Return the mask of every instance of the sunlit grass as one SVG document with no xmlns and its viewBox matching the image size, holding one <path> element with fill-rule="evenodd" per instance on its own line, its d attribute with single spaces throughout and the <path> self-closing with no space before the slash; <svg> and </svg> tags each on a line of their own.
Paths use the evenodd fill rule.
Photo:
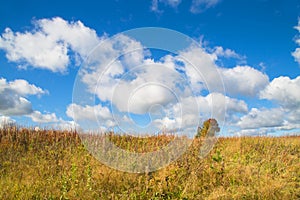
<svg viewBox="0 0 300 200">
<path fill-rule="evenodd" d="M 300 137 L 282 137 L 278 138 L 256 137 L 228 138 L 220 138 L 211 152 L 203 159 L 198 158 L 200 146 L 203 142 L 201 138 L 194 140 L 188 151 L 175 162 L 171 163 L 168 167 L 151 173 L 136 174 L 121 172 L 110 168 L 102 164 L 90 155 L 81 143 L 80 138 L 76 132 L 66 131 L 19 129 L 13 127 L 0 130 L 0 199 L 300 199 Z M 112 134 L 108 134 L 109 139 L 120 148 L 133 152 L 146 152 L 158 150 L 172 141 L 174 137 L 169 135 L 162 135 L 144 138 L 138 138 L 131 136 L 123 136 Z"/>
</svg>

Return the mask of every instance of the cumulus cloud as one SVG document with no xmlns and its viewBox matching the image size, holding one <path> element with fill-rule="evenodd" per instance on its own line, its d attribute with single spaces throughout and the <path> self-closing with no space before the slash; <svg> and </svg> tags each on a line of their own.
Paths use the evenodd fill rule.
<svg viewBox="0 0 300 200">
<path fill-rule="evenodd" d="M 241 59 L 241 60 L 246 58 L 238 54 L 233 50 L 229 49 L 224 49 L 224 48 L 220 46 L 216 46 L 218 47 L 215 47 L 213 52 L 218 56 L 228 58 L 232 58 Z"/>
<path fill-rule="evenodd" d="M 260 127 L 262 128 L 247 129 L 235 130 L 233 134 L 231 135 L 236 136 L 265 136 L 269 134 L 271 134 L 276 130 L 270 127 L 266 128 L 267 127 Z"/>
<path fill-rule="evenodd" d="M 207 114 L 206 115 L 204 119 L 211 118 L 215 118 L 220 122 L 224 122 L 224 120 L 230 120 L 233 116 L 234 115 L 240 113 L 244 114 L 248 112 L 248 108 L 247 104 L 243 100 L 239 100 L 234 98 L 231 98 L 220 93 L 211 93 L 204 97 L 200 96 L 198 98 L 198 103 L 200 107 L 200 110 Z"/>
<path fill-rule="evenodd" d="M 148 111 L 153 104 L 165 105 L 175 100 L 172 92 L 181 90 L 177 85 L 183 85 L 184 79 L 175 69 L 174 63 L 167 59 L 157 62 L 145 57 L 149 54 L 144 51 L 144 47 L 138 42 L 124 35 L 120 35 L 105 42 L 90 56 L 90 65 L 84 66 L 81 75 L 82 82 L 87 85 L 88 88 L 91 93 L 95 93 L 102 102 L 110 101 L 122 112 L 129 111 L 138 114 L 142 114 Z M 116 62 L 111 63 L 112 59 Z M 118 61 L 114 59 L 119 58 Z"/>
<path fill-rule="evenodd" d="M 33 122 L 39 123 L 36 126 L 35 130 L 48 129 L 62 130 L 73 131 L 75 130 L 80 131 L 82 130 L 79 124 L 74 121 L 70 121 L 62 119 L 63 118 L 57 119 L 55 114 L 40 114 L 40 112 L 39 111 L 35 111 L 39 113 L 34 116 L 40 115 L 43 119 L 44 120 L 33 120 L 32 118 Z M 26 116 L 31 118 L 33 117 L 31 116 Z"/>
<path fill-rule="evenodd" d="M 275 108 L 252 108 L 250 112 L 242 117 L 240 119 L 235 125 L 241 129 L 235 133 L 238 135 L 259 135 L 270 134 L 277 131 L 290 131 L 294 129 L 299 129 L 300 127 L 299 123 L 300 117 L 300 110 L 290 110 L 280 107 Z"/>
<path fill-rule="evenodd" d="M 188 48 L 180 51 L 179 55 L 175 58 L 175 61 L 179 61 L 185 64 L 179 69 L 184 72 L 189 80 L 190 81 L 190 85 L 194 91 L 199 91 L 206 89 L 212 92 L 223 92 L 224 87 L 223 86 L 221 75 L 217 68 L 216 62 L 218 58 L 216 54 L 207 52 L 204 48 L 200 46 L 195 46 L 193 45 Z"/>
<path fill-rule="evenodd" d="M 9 117 L 5 116 L 0 116 L 0 129 L 4 127 L 6 125 L 12 124 L 15 123 L 15 120 Z"/>
<path fill-rule="evenodd" d="M 237 66 L 233 68 L 222 68 L 220 69 L 224 82 L 226 93 L 230 94 L 231 95 L 239 95 L 252 96 L 257 96 L 261 90 L 265 88 L 268 85 L 269 81 L 269 77 L 265 74 L 249 66 Z"/>
<path fill-rule="evenodd" d="M 26 98 L 27 96 L 32 95 L 41 95 L 46 93 L 48 92 L 32 84 L 29 84 L 26 80 L 18 79 L 13 81 L 7 82 L 7 80 L 1 77 L 0 82 L 0 114 L 7 116 L 18 115 L 24 115 L 29 114 L 33 112 L 31 102 L 29 102 Z"/>
<path fill-rule="evenodd" d="M 99 105 L 91 106 L 87 105 L 83 106 L 72 103 L 73 104 L 68 105 L 66 113 L 67 115 L 68 116 L 76 121 L 85 121 L 100 122 L 107 127 L 111 127 L 115 125 L 112 115 L 109 109 L 106 107 Z"/>
<path fill-rule="evenodd" d="M 21 79 L 17 79 L 12 81 L 8 81 L 4 78 L 0 78 L 0 126 L 7 123 L 16 122 L 8 116 L 25 116 L 31 118 L 32 122 L 43 124 L 51 124 L 56 127 L 73 127 L 75 124 L 75 122 L 71 123 L 62 119 L 58 119 L 55 113 L 42 113 L 39 111 L 33 109 L 31 102 L 26 97 L 34 95 L 39 97 L 41 95 L 48 94 L 49 92 L 33 84 L 28 83 L 28 81 Z"/>
<path fill-rule="evenodd" d="M 50 19 L 42 19 L 36 22 L 37 24 L 46 35 L 53 38 L 57 41 L 63 41 L 69 45 L 72 50 L 78 53 L 83 56 L 87 56 L 90 51 L 100 42 L 100 40 L 97 35 L 95 30 L 85 26 L 81 21 L 71 22 L 67 22 L 61 18 L 57 17 Z"/>
<path fill-rule="evenodd" d="M 59 122 L 53 124 L 53 127 L 57 128 L 55 129 L 64 130 L 72 131 L 76 130 L 79 131 L 77 130 L 81 130 L 81 127 L 74 121 L 68 121 L 60 119 Z"/>
<path fill-rule="evenodd" d="M 100 41 L 95 31 L 83 25 L 83 23 L 79 21 L 69 23 L 61 18 L 58 17 L 50 19 L 43 19 L 34 21 L 35 28 L 31 31 L 19 32 L 13 32 L 10 28 L 6 28 L 4 32 L 0 37 L 0 49 L 6 50 L 6 56 L 9 61 L 20 63 L 22 65 L 29 65 L 36 68 L 48 69 L 54 72 L 65 72 L 70 62 L 70 59 L 68 53 L 70 49 L 78 55 L 82 57 L 86 56 Z"/>
<path fill-rule="evenodd" d="M 299 63 L 300 65 L 300 48 L 296 48 L 294 52 L 292 52 L 292 56 L 294 57 L 295 61 Z M 294 27 L 300 34 L 300 17 L 298 20 L 298 25 Z M 299 45 L 300 45 L 300 38 L 298 37 L 295 42 Z"/>
<path fill-rule="evenodd" d="M 203 12 L 208 9 L 214 7 L 222 1 L 220 0 L 193 0 L 192 3 L 190 10 L 192 13 L 197 14 Z"/>
<path fill-rule="evenodd" d="M 189 127 L 196 124 L 199 117 L 213 117 L 222 121 L 225 119 L 229 121 L 237 120 L 236 114 L 245 114 L 249 111 L 246 102 L 233 98 L 235 97 L 248 96 L 255 97 L 269 82 L 268 76 L 260 71 L 248 66 L 237 66 L 233 68 L 224 68 L 220 67 L 216 64 L 220 57 L 240 59 L 239 55 L 233 51 L 219 47 L 208 50 L 201 46 L 192 45 L 189 47 L 178 52 L 178 55 L 167 55 L 155 61 L 149 58 L 152 52 L 146 52 L 142 44 L 135 40 L 125 35 L 120 35 L 106 41 L 95 50 L 95 56 L 91 55 L 90 60 L 80 73 L 80 77 L 82 82 L 87 88 L 90 94 L 97 96 L 102 103 L 111 103 L 123 116 L 124 112 L 142 115 L 149 113 L 154 105 L 159 105 L 165 108 L 165 115 L 152 119 L 155 126 L 175 129 L 181 126 Z M 196 109 L 195 102 L 191 102 L 193 97 L 200 106 L 200 112 Z M 95 119 L 95 113 L 90 110 L 90 114 L 84 117 L 91 116 Z M 184 115 L 180 114 L 179 112 L 183 105 Z M 80 100 L 82 93 L 78 91 L 78 100 Z M 227 97 L 222 93 L 226 91 Z M 209 95 L 203 96 L 203 92 Z M 89 105 L 91 109 L 94 109 L 92 105 Z M 213 109 L 213 115 L 209 115 Z M 172 116 L 167 114 L 172 112 Z"/>
<path fill-rule="evenodd" d="M 296 48 L 296 49 L 292 54 L 295 59 L 295 61 L 299 63 L 300 65 L 300 48 Z"/>
<path fill-rule="evenodd" d="M 232 69 L 219 68 L 215 63 L 220 57 L 241 59 L 239 55 L 232 50 L 216 46 L 211 54 L 204 47 L 194 46 L 180 51 L 178 56 L 167 55 L 159 61 L 148 60 L 149 52 L 145 51 L 141 43 L 127 36 L 122 34 L 105 41 L 98 37 L 95 31 L 85 26 L 80 21 L 68 22 L 58 17 L 56 18 L 38 20 L 34 22 L 35 26 L 34 30 L 21 33 L 7 29 L 0 39 L 0 48 L 5 49 L 9 60 L 18 62 L 25 61 L 34 67 L 45 68 L 55 71 L 65 71 L 70 61 L 67 51 L 71 50 L 80 56 L 86 56 L 93 47 L 101 41 L 102 48 L 95 49 L 94 54 L 89 57 L 89 62 L 94 64 L 89 68 L 84 68 L 80 74 L 83 82 L 87 85 L 90 92 L 95 93 L 100 100 L 104 102 L 111 101 L 122 112 L 128 111 L 132 113 L 141 114 L 148 112 L 152 105 L 157 104 L 165 106 L 173 104 L 176 99 L 173 93 L 182 97 L 187 97 L 194 92 L 198 95 L 204 90 L 211 92 L 222 92 L 223 85 L 221 80 L 223 76 L 226 90 L 231 95 L 255 95 L 267 81 L 266 75 L 248 66 L 238 66 Z M 26 107 L 27 111 L 18 114 L 27 114 L 33 112 L 30 103 L 20 94 L 19 102 Z M 37 88 L 25 86 L 28 91 L 24 89 L 19 89 L 28 95 L 38 93 Z M 193 1 L 195 5 L 205 5 L 209 8 L 218 2 Z M 178 6 L 182 1 L 158 1 L 174 7 Z M 20 88 L 26 84 L 17 80 L 11 88 Z M 47 121 L 47 119 L 55 121 L 56 116 L 46 114 L 41 119 Z M 31 115 L 33 120 L 38 121 L 38 114 L 43 115 L 37 111 Z M 83 117 L 91 117 L 91 109 L 85 106 L 85 112 L 90 113 Z M 50 56 L 48 61 L 42 56 L 54 55 L 54 61 Z M 189 91 L 185 85 L 191 86 L 193 92 Z M 161 87 L 156 83 L 163 83 L 166 87 Z M 146 65 L 138 69 L 133 69 L 140 65 Z M 51 51 L 59 52 L 53 55 Z M 74 117 L 70 113 L 67 108 L 69 116 Z M 29 45 L 35 43 L 39 45 Z M 25 51 L 24 46 L 28 47 Z M 99 112 L 97 115 L 101 118 Z M 117 81 L 118 85 L 114 86 Z"/>
<path fill-rule="evenodd" d="M 283 125 L 284 121 L 284 112 L 281 108 L 265 109 L 267 108 L 262 109 L 252 108 L 250 112 L 247 115 L 243 116 L 237 124 L 240 128 L 245 129 L 251 129 L 260 128 L 265 127 L 263 128 L 274 127 L 279 127 Z"/>
<path fill-rule="evenodd" d="M 33 122 L 42 123 L 51 123 L 60 121 L 57 119 L 59 118 L 57 118 L 55 113 L 49 113 L 43 114 L 39 111 L 33 111 L 32 113 L 27 116 L 31 118 Z"/>
<path fill-rule="evenodd" d="M 0 78 L 0 92 L 3 92 L 8 89 L 9 90 L 20 95 L 39 95 L 48 93 L 47 91 L 40 88 L 32 84 L 29 84 L 28 81 L 21 79 L 17 79 L 13 81 L 7 82 L 8 81 L 4 78 Z"/>
<path fill-rule="evenodd" d="M 298 108 L 299 109 L 291 108 L 293 109 L 288 110 L 290 109 L 285 109 L 288 113 L 286 114 L 286 118 L 290 125 L 292 124 L 295 125 L 299 124 L 300 118 L 300 109 Z"/>
<path fill-rule="evenodd" d="M 31 102 L 30 102 L 26 99 L 22 97 L 16 96 L 18 95 L 3 96 L 1 94 L 0 101 L 1 104 L 0 109 L 0 113 L 7 116 L 11 116 L 24 115 L 32 112 L 33 111 L 32 108 Z M 5 93 L 3 94 L 5 95 Z"/>
<path fill-rule="evenodd" d="M 181 51 L 178 56 L 174 56 L 168 55 L 157 61 L 146 58 L 149 54 L 143 50 L 143 46 L 138 42 L 124 35 L 121 35 L 109 41 L 105 41 L 96 51 L 96 58 L 91 56 L 91 64 L 84 67 L 81 73 L 81 80 L 88 88 L 91 94 L 95 94 L 103 102 L 109 102 L 118 109 L 119 112 L 125 112 L 143 115 L 148 113 L 154 105 L 158 105 L 168 108 L 180 101 L 178 99 L 190 96 L 194 93 L 198 95 L 204 90 L 208 89 L 208 86 L 217 91 L 221 91 L 223 86 L 220 75 L 215 64 L 217 57 L 214 53 L 210 54 L 200 47 L 191 46 L 190 48 Z M 186 114 L 179 120 L 178 118 L 174 120 L 165 118 L 154 119 L 156 124 L 165 122 L 171 125 L 176 123 L 188 126 L 196 123 L 194 115 L 198 116 L 200 113 L 192 114 Z M 183 110 L 189 110 L 196 111 L 192 104 L 187 104 Z M 107 55 L 103 58 L 99 58 L 98 55 Z M 78 94 L 79 98 L 83 94 L 79 92 Z M 131 56 L 136 53 L 139 56 Z M 114 59 L 114 63 L 109 62 Z M 120 54 L 125 56 L 119 57 Z"/>
<path fill-rule="evenodd" d="M 110 103 L 124 116 L 124 112 L 142 115 L 152 111 L 153 106 L 159 105 L 163 107 L 165 112 L 173 114 L 153 119 L 156 126 L 164 125 L 171 129 L 177 128 L 179 124 L 187 127 L 193 125 L 199 117 L 199 112 L 195 107 L 195 100 L 200 109 L 200 117 L 214 117 L 220 120 L 233 118 L 237 114 L 246 114 L 236 123 L 240 128 L 249 130 L 261 127 L 291 128 L 295 122 L 300 119 L 299 104 L 300 78 L 291 79 L 287 77 L 278 77 L 270 83 L 267 75 L 250 66 L 238 66 L 231 68 L 218 67 L 217 61 L 223 58 L 231 58 L 239 60 L 246 59 L 234 51 L 218 46 L 211 49 L 196 45 L 191 46 L 178 52 L 178 55 L 167 55 L 155 61 L 149 58 L 151 54 L 140 42 L 123 34 L 118 35 L 107 40 L 105 35 L 101 37 L 97 36 L 96 32 L 79 21 L 68 22 L 58 17 L 50 19 L 43 19 L 34 21 L 34 29 L 30 31 L 16 32 L 7 27 L 0 37 L 0 49 L 5 50 L 7 59 L 18 64 L 46 69 L 56 72 L 65 72 L 73 59 L 81 59 L 89 55 L 87 63 L 92 64 L 80 70 L 79 77 L 86 86 L 90 94 L 95 95 L 101 101 L 102 105 L 79 105 L 74 103 L 69 105 L 66 112 L 68 116 L 75 120 L 101 121 L 104 129 L 115 125 L 111 111 L 103 105 Z M 0 114 L 5 116 L 18 115 L 25 115 L 31 118 L 33 122 L 63 124 L 73 126 L 75 122 L 58 119 L 55 113 L 42 113 L 33 109 L 26 96 L 33 95 L 42 95 L 48 92 L 24 80 L 19 79 L 9 82 L 2 78 L 0 82 Z M 243 101 L 234 97 L 256 97 L 258 94 L 261 99 L 273 100 L 279 103 L 282 108 L 266 109 L 253 108 L 247 115 L 248 105 Z M 221 0 L 193 0 L 190 12 L 199 13 L 218 4 Z M 159 11 L 157 4 L 161 3 L 175 8 L 180 4 L 181 0 L 152 0 L 152 9 Z M 300 62 L 300 51 L 298 47 L 293 54 L 296 60 Z M 92 49 L 101 42 L 101 46 L 89 54 Z M 184 109 L 185 115 L 180 115 L 180 108 Z M 300 24 L 295 28 L 300 32 Z M 283 113 L 289 116 L 282 119 Z M 295 41 L 300 45 L 300 39 Z M 212 112 L 214 116 L 207 116 Z M 221 92 L 226 92 L 227 97 Z"/>
<path fill-rule="evenodd" d="M 30 84 L 25 80 L 21 79 L 17 79 L 13 81 L 8 83 L 7 87 L 11 89 L 17 93 L 21 95 L 39 95 L 46 94 L 49 92 L 38 87 L 32 84 Z M 0 79 L 0 84 L 2 80 L 3 81 L 5 82 L 5 79 Z"/>
<path fill-rule="evenodd" d="M 34 67 L 47 69 L 56 72 L 65 72 L 70 62 L 70 51 L 80 58 L 86 57 L 94 46 L 101 42 L 101 48 L 96 48 L 87 61 L 93 65 L 81 69 L 80 76 L 82 82 L 87 85 L 89 92 L 96 95 L 103 102 L 110 102 L 121 112 L 127 112 L 137 114 L 144 114 L 150 111 L 153 105 L 160 105 L 169 109 L 173 107 L 172 112 L 176 112 L 179 97 L 190 103 L 187 97 L 195 95 L 205 114 L 213 110 L 216 118 L 222 118 L 221 113 L 227 113 L 223 117 L 229 118 L 236 113 L 246 113 L 248 109 L 246 102 L 231 98 L 223 95 L 224 87 L 227 94 L 231 96 L 255 96 L 270 82 L 267 75 L 249 66 L 237 66 L 233 68 L 220 68 L 215 62 L 222 58 L 244 59 L 234 51 L 218 46 L 209 51 L 201 46 L 192 45 L 188 48 L 179 51 L 177 56 L 169 55 L 165 56 L 158 61 L 149 59 L 150 52 L 146 51 L 141 43 L 125 35 L 121 34 L 105 41 L 105 36 L 99 38 L 93 29 L 86 27 L 81 21 L 69 22 L 57 17 L 50 19 L 43 19 L 34 21 L 35 28 L 31 31 L 19 32 L 14 32 L 8 27 L 0 37 L 0 48 L 6 50 L 6 56 L 9 60 Z M 43 123 L 58 123 L 62 121 L 53 113 L 42 114 L 38 111 L 33 111 L 31 103 L 25 98 L 29 95 L 41 95 L 48 92 L 24 80 L 16 80 L 8 83 L 5 79 L 0 79 L 0 110 L 2 115 L 28 115 L 34 122 Z M 115 126 L 109 109 L 100 105 L 95 106 L 71 104 L 67 107 L 67 115 L 75 120 L 89 120 L 93 121 L 102 120 L 108 127 Z M 176 117 L 172 118 L 164 117 L 155 119 L 156 124 L 164 123 L 173 128 L 178 124 L 190 125 L 199 117 L 199 113 L 195 113 L 191 104 L 184 107 L 187 112 L 186 116 L 180 119 Z M 194 0 L 191 8 L 191 12 L 200 12 L 205 9 L 215 6 L 220 1 L 200 1 Z M 261 98 L 273 99 L 281 102 L 285 100 L 269 93 L 276 93 L 275 89 L 271 89 L 273 82 L 260 94 Z M 158 3 L 163 3 L 172 7 L 176 7 L 182 2 L 179 0 L 167 0 L 163 1 L 153 1 L 153 7 L 158 9 Z M 290 97 L 294 104 L 298 96 L 293 93 Z M 204 97 L 200 94 L 205 90 L 211 93 Z"/>
<path fill-rule="evenodd" d="M 248 106 L 244 101 L 228 97 L 220 93 L 211 93 L 206 96 L 197 96 L 195 97 L 191 96 L 184 98 L 179 102 L 175 104 L 171 107 L 166 109 L 165 112 L 170 114 L 160 119 L 156 119 L 154 122 L 156 126 L 160 127 L 164 127 L 168 129 L 184 129 L 190 127 L 190 126 L 195 127 L 199 123 L 209 118 L 214 118 L 222 124 L 227 120 L 229 120 L 235 115 L 239 113 L 244 114 L 248 113 Z"/>
<path fill-rule="evenodd" d="M 219 58 L 224 56 L 230 57 L 234 57 L 240 59 L 240 56 L 233 51 L 229 50 L 225 50 L 221 47 L 216 47 L 213 53 L 208 52 L 202 47 L 192 47 L 188 49 L 183 51 L 179 54 L 178 61 L 181 57 L 185 59 L 181 61 L 185 63 L 185 68 L 181 69 L 184 70 L 190 80 L 191 86 L 194 90 L 200 91 L 207 88 L 211 92 L 221 92 L 225 91 L 228 95 L 235 96 L 239 96 L 243 95 L 250 96 L 256 96 L 269 82 L 269 77 L 265 74 L 260 71 L 249 66 L 237 66 L 233 68 L 224 68 L 217 66 L 216 62 Z"/>
<path fill-rule="evenodd" d="M 271 82 L 260 94 L 260 98 L 264 99 L 273 100 L 277 102 L 282 106 L 285 108 L 294 109 L 300 109 L 300 76 L 296 77 L 295 79 L 291 79 L 288 77 L 279 76 L 281 77 L 276 78 L 273 80 Z"/>
<path fill-rule="evenodd" d="M 139 65 L 143 64 L 145 56 L 144 48 L 141 43 L 129 37 L 122 34 L 120 34 L 108 40 L 103 41 L 92 53 L 86 61 L 86 65 L 82 67 L 80 76 L 82 77 L 82 82 L 87 85 L 89 90 L 93 93 L 99 84 L 104 88 L 99 94 L 99 98 L 105 101 L 106 98 L 111 99 L 111 89 L 112 82 L 115 82 L 121 78 L 120 76 L 135 67 Z M 100 78 L 101 83 L 97 83 Z M 109 88 L 105 88 L 106 85 Z M 106 94 L 107 91 L 110 94 Z"/>
<path fill-rule="evenodd" d="M 70 130 L 68 131 L 75 130 L 81 130 L 81 128 L 79 124 L 74 121 L 70 121 L 62 119 L 63 118 L 58 118 L 55 113 L 42 113 L 39 111 L 34 111 L 30 114 L 25 116 L 31 118 L 32 121 L 36 123 L 38 123 L 38 128 L 50 128 L 62 130 Z"/>
<path fill-rule="evenodd" d="M 297 129 L 300 128 L 299 124 L 300 116 L 300 98 L 299 94 L 300 88 L 300 76 L 293 79 L 286 77 L 281 76 L 272 80 L 264 89 L 259 92 L 259 98 L 274 101 L 278 107 L 270 108 L 252 108 L 249 113 L 241 117 L 239 121 L 235 125 L 242 129 L 237 133 L 244 134 L 264 134 L 273 132 L 277 131 Z"/>
<path fill-rule="evenodd" d="M 116 107 L 122 112 L 126 111 L 138 114 L 142 114 L 148 112 L 151 106 L 157 104 L 164 106 L 172 102 L 176 101 L 176 97 L 174 92 L 179 92 L 176 84 L 182 84 L 180 77 L 174 70 L 171 70 L 166 67 L 162 65 L 157 64 L 155 65 L 149 65 L 140 68 L 135 71 L 131 71 L 138 77 L 133 80 L 121 80 L 116 86 L 113 92 L 111 100 Z M 102 92 L 101 87 L 100 86 L 99 94 Z"/>
</svg>

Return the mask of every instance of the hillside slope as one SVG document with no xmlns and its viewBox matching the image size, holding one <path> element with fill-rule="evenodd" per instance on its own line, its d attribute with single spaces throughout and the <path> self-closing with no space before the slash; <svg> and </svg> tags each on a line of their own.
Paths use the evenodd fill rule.
<svg viewBox="0 0 300 200">
<path fill-rule="evenodd" d="M 286 137 L 274 138 L 254 137 L 232 138 L 220 138 L 214 148 L 206 158 L 202 159 L 198 157 L 200 147 L 202 143 L 201 139 L 195 139 L 188 151 L 175 162 L 163 169 L 147 174 L 134 174 L 117 171 L 102 164 L 90 155 L 83 146 L 78 135 L 74 132 L 47 130 L 34 131 L 29 129 L 20 130 L 15 128 L 0 129 L 0 199 L 144 199 L 286 199 L 300 199 L 300 137 Z M 140 152 L 154 150 L 172 140 L 171 136 L 164 135 L 143 139 L 109 134 L 110 138 L 114 143 L 127 150 Z"/>
</svg>

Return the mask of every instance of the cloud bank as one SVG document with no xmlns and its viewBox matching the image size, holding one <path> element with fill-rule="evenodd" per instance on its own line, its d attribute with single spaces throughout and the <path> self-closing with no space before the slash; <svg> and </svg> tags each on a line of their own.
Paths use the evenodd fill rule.
<svg viewBox="0 0 300 200">
<path fill-rule="evenodd" d="M 33 21 L 35 29 L 23 32 L 14 32 L 10 28 L 6 28 L 4 32 L 0 37 L 0 49 L 6 50 L 6 56 L 9 61 L 16 62 L 26 67 L 28 65 L 35 68 L 46 69 L 55 72 L 66 72 L 69 64 L 70 64 L 70 51 L 74 51 L 76 56 L 85 57 L 94 46 L 99 43 L 99 39 L 95 31 L 83 25 L 83 23 L 79 21 L 75 22 L 68 22 L 58 17 L 50 19 L 44 19 Z"/>
<path fill-rule="evenodd" d="M 74 102 L 66 106 L 66 115 L 74 121 L 63 120 L 54 113 L 42 112 L 34 109 L 28 97 L 39 97 L 50 92 L 22 79 L 8 81 L 4 78 L 0 78 L 0 109 L 1 121 L 13 121 L 12 116 L 27 116 L 35 123 L 52 123 L 62 127 L 78 127 L 77 121 L 93 121 L 99 123 L 103 131 L 118 126 L 122 123 L 127 123 L 127 126 L 137 126 L 135 118 L 148 116 L 153 126 L 159 128 L 163 127 L 172 130 L 182 127 L 189 128 L 202 120 L 212 117 L 225 122 L 243 134 L 264 133 L 269 131 L 297 129 L 300 118 L 300 76 L 293 78 L 281 76 L 270 80 L 267 74 L 247 64 L 239 64 L 229 67 L 218 65 L 219 61 L 230 58 L 238 61 L 246 59 L 233 50 L 228 49 L 218 46 L 211 48 L 205 47 L 201 43 L 191 45 L 175 54 L 168 54 L 153 58 L 152 52 L 141 42 L 125 34 L 120 34 L 109 39 L 106 35 L 97 35 L 95 30 L 86 26 L 80 21 L 73 21 L 69 22 L 60 17 L 37 20 L 33 22 L 34 29 L 22 32 L 15 32 L 7 27 L 0 37 L 0 49 L 4 50 L 7 60 L 25 67 L 43 69 L 58 73 L 66 73 L 71 63 L 77 64 L 91 54 L 96 56 L 89 56 L 89 67 L 80 69 L 79 78 L 86 88 L 87 93 L 96 99 L 93 105 L 83 102 Z M 198 1 L 194 0 L 192 5 L 191 12 L 201 12 L 206 9 L 216 6 L 220 1 Z M 153 1 L 154 9 L 159 9 L 154 6 L 163 3 L 174 8 L 179 6 L 182 1 Z M 296 61 L 300 63 L 300 51 L 298 47 L 292 54 Z M 249 104 L 250 100 L 260 102 L 255 105 Z M 260 104 L 261 100 L 270 104 Z M 299 23 L 295 28 L 300 31 Z M 299 38 L 295 42 L 300 45 Z M 93 48 L 99 44 L 101 48 Z"/>
</svg>

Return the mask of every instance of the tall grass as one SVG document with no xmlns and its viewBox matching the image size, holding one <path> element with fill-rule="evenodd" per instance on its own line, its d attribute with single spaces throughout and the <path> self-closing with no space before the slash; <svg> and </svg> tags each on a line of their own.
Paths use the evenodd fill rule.
<svg viewBox="0 0 300 200">
<path fill-rule="evenodd" d="M 7 127 L 0 130 L 0 199 L 300 199 L 300 137 L 282 137 L 278 138 L 256 137 L 228 138 L 220 138 L 211 152 L 203 159 L 198 158 L 200 146 L 204 143 L 201 139 L 195 139 L 186 153 L 166 168 L 150 173 L 136 174 L 121 172 L 110 168 L 100 163 L 87 152 L 76 132 L 68 131 L 19 129 L 15 127 Z M 121 148 L 134 152 L 143 152 L 154 151 L 172 141 L 173 137 L 168 135 L 162 135 L 145 138 L 137 138 L 130 136 L 120 136 L 112 133 L 107 135 L 111 141 Z"/>
</svg>

